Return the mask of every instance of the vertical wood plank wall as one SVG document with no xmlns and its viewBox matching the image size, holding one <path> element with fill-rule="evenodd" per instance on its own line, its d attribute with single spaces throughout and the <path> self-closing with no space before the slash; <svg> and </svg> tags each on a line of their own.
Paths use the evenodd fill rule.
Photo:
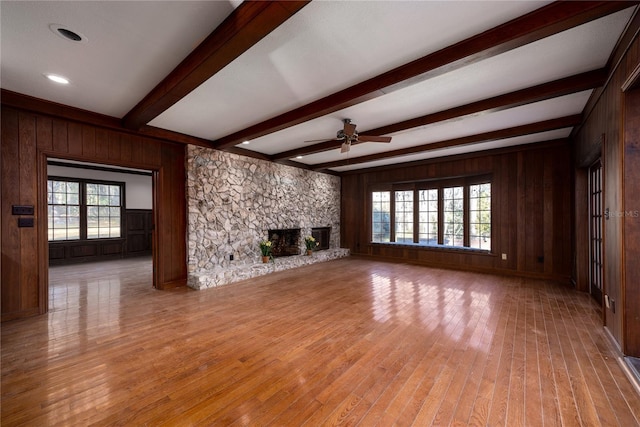
<svg viewBox="0 0 640 427">
<path fill-rule="evenodd" d="M 624 158 L 623 173 L 624 191 L 623 195 L 624 205 L 623 229 L 624 249 L 623 255 L 624 269 L 623 293 L 624 297 L 623 330 L 624 354 L 640 357 L 640 268 L 638 264 L 640 257 L 640 120 L 640 87 L 636 89 L 625 94 L 624 147 Z"/>
<path fill-rule="evenodd" d="M 46 206 L 39 204 L 40 200 L 45 200 L 41 181 L 46 179 L 46 156 L 124 166 L 157 171 L 158 181 L 157 220 L 156 224 L 158 244 L 156 272 L 158 288 L 165 288 L 186 284 L 186 216 L 184 146 L 138 135 L 38 114 L 2 105 L 2 135 L 1 156 L 2 180 L 0 185 L 2 226 L 1 231 L 1 309 L 3 321 L 45 312 L 47 308 L 46 279 L 47 264 L 46 253 Z M 35 205 L 35 228 L 17 228 L 17 216 L 11 215 L 11 205 Z"/>
<path fill-rule="evenodd" d="M 620 215 L 631 200 L 637 200 L 637 192 L 631 193 L 624 190 L 633 183 L 628 181 L 629 177 L 624 175 L 625 166 L 636 170 L 640 167 L 637 156 L 629 157 L 625 150 L 625 139 L 622 131 L 624 100 L 623 85 L 638 65 L 640 58 L 640 41 L 636 35 L 593 107 L 586 115 L 584 122 L 574 139 L 576 168 L 586 168 L 602 154 L 603 161 L 604 207 L 617 214 L 604 221 L 604 293 L 616 301 L 616 311 L 605 307 L 604 312 L 604 324 L 621 347 L 625 351 L 625 334 L 633 334 L 637 337 L 640 332 L 636 325 L 632 328 L 624 329 L 624 300 L 638 294 L 640 282 L 625 280 L 624 268 L 638 269 L 638 259 L 624 258 L 625 246 L 632 244 L 633 239 L 640 239 L 640 236 L 630 236 L 623 228 L 623 223 L 633 221 Z M 576 218 L 588 217 L 588 198 L 576 199 Z M 578 270 L 588 271 L 588 258 L 580 257 L 576 266 Z M 577 241 L 588 241 L 588 236 L 577 236 Z M 626 353 L 640 357 L 640 348 L 630 354 L 627 349 Z M 601 153 L 599 148 L 604 135 L 604 146 Z M 588 283 L 579 283 L 580 287 L 588 287 Z M 631 302 L 640 305 L 640 301 Z M 632 325 L 627 321 L 627 328 Z"/>
<path fill-rule="evenodd" d="M 518 151 L 490 154 L 484 153 L 473 157 L 438 159 L 413 165 L 346 174 L 342 178 L 342 244 L 354 253 L 384 258 L 395 258 L 428 265 L 558 279 L 569 282 L 572 275 L 573 258 L 572 237 L 572 165 L 571 150 L 568 142 L 525 147 Z M 375 184 L 487 174 L 492 174 L 492 254 L 483 254 L 435 248 L 377 244 L 373 246 L 370 242 L 368 195 L 371 185 Z M 502 260 L 501 253 L 507 254 L 507 261 Z"/>
</svg>

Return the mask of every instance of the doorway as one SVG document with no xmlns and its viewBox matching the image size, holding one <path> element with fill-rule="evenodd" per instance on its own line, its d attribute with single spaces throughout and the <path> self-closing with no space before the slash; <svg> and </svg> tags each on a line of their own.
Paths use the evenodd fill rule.
<svg viewBox="0 0 640 427">
<path fill-rule="evenodd" d="M 152 289 L 155 285 L 155 232 L 154 228 L 155 196 L 155 180 L 154 171 L 67 160 L 47 158 L 45 195 L 47 206 L 48 274 L 47 289 L 49 311 L 58 311 L 67 307 L 77 307 L 98 296 L 117 295 L 130 292 L 130 283 L 126 283 L 126 275 L 133 271 L 146 273 L 144 283 L 135 284 Z"/>
<path fill-rule="evenodd" d="M 603 219 L 602 174 L 603 170 L 600 158 L 589 169 L 589 241 L 590 264 L 589 283 L 589 290 L 592 297 L 602 306 L 603 290 Z"/>
</svg>

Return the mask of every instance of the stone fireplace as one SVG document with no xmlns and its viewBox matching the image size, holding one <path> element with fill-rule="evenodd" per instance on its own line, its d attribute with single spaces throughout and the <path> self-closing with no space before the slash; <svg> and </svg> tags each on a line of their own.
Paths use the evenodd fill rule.
<svg viewBox="0 0 640 427">
<path fill-rule="evenodd" d="M 301 228 L 295 228 L 293 229 L 278 229 L 268 230 L 268 238 L 272 243 L 272 255 L 274 258 L 286 256 L 300 255 L 300 250 Z"/>
<path fill-rule="evenodd" d="M 189 224 L 188 231 L 188 286 L 194 289 L 202 289 L 234 283 L 278 271 L 347 256 L 350 251 L 340 248 L 340 177 L 297 168 L 203 147 L 187 145 L 187 169 L 186 167 Z M 312 235 L 313 226 L 329 227 L 328 249 L 319 251 L 312 256 L 302 256 L 305 236 Z M 267 263 L 262 263 L 259 243 L 266 239 L 273 240 L 273 233 L 279 238 L 274 252 L 275 258 Z M 293 237 L 282 235 L 280 230 L 297 229 Z"/>
</svg>

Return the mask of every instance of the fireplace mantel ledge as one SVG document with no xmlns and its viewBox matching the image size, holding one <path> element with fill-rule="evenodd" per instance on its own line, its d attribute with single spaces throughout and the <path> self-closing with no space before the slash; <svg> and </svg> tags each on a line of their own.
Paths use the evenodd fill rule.
<svg viewBox="0 0 640 427">
<path fill-rule="evenodd" d="M 263 263 L 257 258 L 255 264 L 243 263 L 232 264 L 228 267 L 217 267 L 213 269 L 189 273 L 188 278 L 188 286 L 193 289 L 200 290 L 226 285 L 276 272 L 340 258 L 349 256 L 349 249 L 339 248 L 337 249 L 330 249 L 314 252 L 312 256 L 301 255 L 277 258 L 268 263 Z"/>
</svg>

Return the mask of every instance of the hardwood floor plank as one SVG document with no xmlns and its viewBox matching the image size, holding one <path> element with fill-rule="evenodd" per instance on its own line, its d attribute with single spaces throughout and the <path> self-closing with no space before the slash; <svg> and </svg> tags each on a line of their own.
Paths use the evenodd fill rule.
<svg viewBox="0 0 640 427">
<path fill-rule="evenodd" d="M 573 330 L 567 327 L 567 318 L 572 310 L 570 304 L 569 295 L 564 298 L 556 300 L 557 313 L 560 320 L 556 322 L 556 330 L 560 339 L 560 344 L 564 358 L 574 396 L 574 400 L 582 423 L 595 426 L 600 424 L 582 370 L 578 362 L 573 338 L 575 334 Z"/>
<path fill-rule="evenodd" d="M 489 308 L 486 307 L 478 309 L 465 325 L 465 329 L 469 331 L 470 336 L 464 335 L 458 340 L 458 347 L 450 361 L 453 366 L 457 366 L 452 379 L 439 407 L 437 412 L 434 417 L 433 423 L 437 425 L 448 425 L 452 423 L 454 418 L 454 413 L 459 405 L 463 395 L 462 391 L 469 379 L 473 374 L 473 368 L 475 361 L 478 357 L 480 352 L 473 344 L 478 342 L 477 335 L 483 335 L 485 331 L 483 320 L 488 316 Z"/>
<path fill-rule="evenodd" d="M 600 312 L 587 295 L 549 281 L 513 278 L 348 258 L 267 275 L 258 279 L 204 291 L 181 289 L 160 292 L 151 287 L 152 264 L 148 258 L 50 268 L 50 311 L 47 315 L 4 323 L 1 330 L 0 415 L 3 426 L 141 425 L 321 426 L 328 425 L 391 426 L 457 425 L 640 426 L 640 398 L 620 368 L 600 323 Z"/>
<path fill-rule="evenodd" d="M 543 305 L 546 301 L 545 293 L 545 289 L 536 289 L 534 293 L 534 303 L 536 341 L 538 368 L 538 377 L 542 408 L 541 409 L 541 415 L 544 426 L 557 426 L 562 425 L 562 421 L 557 398 L 557 387 L 555 378 L 555 374 L 548 335 L 553 332 L 548 330 L 548 326 L 545 322 L 545 314 Z"/>
<path fill-rule="evenodd" d="M 431 389 L 425 399 L 414 421 L 418 425 L 428 425 L 434 422 L 442 422 L 436 417 L 451 418 L 454 407 L 446 402 L 447 398 L 452 399 L 458 387 L 462 386 L 465 377 L 463 373 L 456 375 L 461 369 L 465 370 L 461 364 L 464 359 L 466 344 L 473 334 L 477 322 L 473 318 L 475 317 L 461 308 L 464 304 L 458 304 L 454 300 L 448 305 L 452 314 L 456 313 L 447 323 L 453 325 L 445 329 L 451 330 L 444 340 L 445 348 L 452 349 L 447 352 L 444 366 L 439 372 L 434 381 L 427 381 L 426 383 L 432 383 Z M 465 297 L 465 293 L 460 294 L 457 287 L 452 282 L 448 289 L 451 296 Z M 437 412 L 445 404 L 442 413 Z M 469 321 L 465 323 L 465 317 L 470 317 Z M 452 393 L 447 396 L 449 389 Z M 465 314 L 459 315 L 464 310 Z M 456 317 L 460 320 L 455 322 Z M 457 398 L 454 403 L 457 404 Z"/>
<path fill-rule="evenodd" d="M 538 329 L 539 313 L 536 313 L 536 301 L 535 297 L 536 291 L 532 286 L 526 286 L 524 295 L 525 299 L 524 303 L 526 308 L 525 320 L 524 324 L 525 328 L 523 332 L 525 338 L 524 347 L 524 364 L 523 368 L 524 384 L 524 418 L 525 424 L 543 426 L 545 423 L 542 404 L 539 353 L 537 342 L 537 337 L 540 333 Z"/>
<path fill-rule="evenodd" d="M 485 310 L 487 316 L 479 319 L 477 331 L 482 331 L 481 337 L 478 341 L 471 339 L 472 346 L 477 349 L 475 358 L 473 364 L 470 369 L 468 377 L 463 389 L 460 393 L 460 398 L 454 413 L 452 424 L 461 426 L 469 424 L 475 399 L 479 392 L 482 375 L 487 363 L 489 351 L 493 337 L 493 329 L 497 320 L 497 316 L 491 316 L 491 310 Z"/>
<path fill-rule="evenodd" d="M 514 307 L 510 304 L 511 300 L 503 299 L 498 322 L 496 323 L 490 350 L 489 351 L 477 394 L 473 403 L 469 425 L 476 426 L 483 426 L 487 425 L 496 386 L 500 363 L 502 356 L 502 348 L 507 338 L 506 331 L 507 322 Z"/>
<path fill-rule="evenodd" d="M 596 326 L 588 323 L 575 324 L 573 317 L 565 319 L 567 329 L 572 331 L 571 335 L 575 352 L 576 360 L 584 378 L 584 382 L 588 385 L 587 389 L 600 424 L 604 426 L 615 425 L 617 422 L 616 416 L 610 404 L 609 397 L 603 388 L 594 365 L 599 359 L 593 359 L 593 354 L 597 354 L 597 349 L 593 346 L 590 338 L 588 335 L 588 328 Z M 584 305 L 572 297 L 571 301 L 572 311 L 581 311 L 585 309 Z M 629 418 L 624 421 L 630 423 Z"/>
</svg>

